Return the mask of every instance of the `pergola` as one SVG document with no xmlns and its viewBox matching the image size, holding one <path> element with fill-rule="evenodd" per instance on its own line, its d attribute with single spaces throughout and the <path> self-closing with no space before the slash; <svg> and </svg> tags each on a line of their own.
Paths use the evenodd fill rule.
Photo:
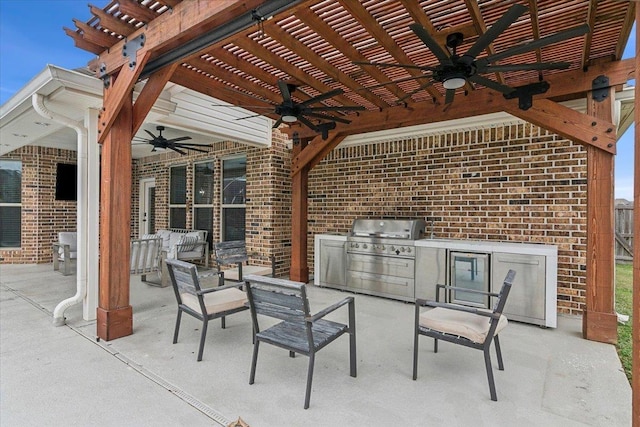
<svg viewBox="0 0 640 427">
<path fill-rule="evenodd" d="M 640 78 L 638 50 L 634 59 L 620 60 L 634 21 L 640 21 L 640 9 L 635 1 L 609 0 L 521 0 L 515 1 L 471 0 L 114 0 L 102 9 L 90 5 L 93 17 L 85 23 L 74 19 L 76 30 L 64 29 L 78 47 L 99 55 L 89 66 L 104 83 L 104 103 L 98 125 L 102 155 L 98 337 L 108 340 L 132 334 L 132 309 L 129 303 L 129 275 L 128 271 L 130 224 L 130 196 L 131 180 L 131 140 L 168 81 L 237 105 L 278 120 L 274 106 L 282 101 L 278 79 L 297 85 L 293 96 L 299 103 L 337 88 L 344 92 L 323 102 L 327 107 L 362 106 L 364 111 L 338 112 L 343 120 L 320 135 L 297 122 L 280 128 L 294 140 L 292 166 L 292 232 L 291 279 L 307 283 L 307 184 L 309 172 L 348 135 L 468 117 L 503 111 L 583 145 L 587 153 L 587 233 L 586 308 L 583 317 L 583 337 L 604 342 L 616 342 L 617 318 L 614 307 L 614 265 L 613 168 L 617 142 L 614 116 L 615 93 L 631 78 Z M 496 83 L 526 89 L 543 80 L 550 85 L 546 92 L 533 95 L 531 108 L 520 105 L 527 95 L 509 100 L 497 91 L 469 83 L 457 90 L 453 103 L 445 103 L 445 90 L 439 82 L 420 90 L 422 68 L 379 67 L 353 64 L 370 61 L 431 66 L 438 60 L 408 27 L 418 22 L 445 51 L 447 34 L 462 33 L 465 39 L 459 49 L 462 53 L 515 3 L 525 5 L 528 10 L 493 41 L 479 56 L 489 55 L 587 23 L 589 33 L 500 60 L 500 64 L 570 61 L 570 67 L 563 70 L 502 71 L 486 76 Z M 634 426 L 640 425 L 640 258 L 634 257 L 634 343 L 633 396 Z M 635 110 L 635 183 L 640 182 L 639 112 Z M 587 98 L 586 114 L 564 107 L 559 101 Z M 640 226 L 640 185 L 634 189 L 635 236 Z M 142 80 L 147 82 L 134 104 L 132 97 L 133 85 Z M 634 240 L 635 254 L 640 252 L 638 238 Z"/>
</svg>

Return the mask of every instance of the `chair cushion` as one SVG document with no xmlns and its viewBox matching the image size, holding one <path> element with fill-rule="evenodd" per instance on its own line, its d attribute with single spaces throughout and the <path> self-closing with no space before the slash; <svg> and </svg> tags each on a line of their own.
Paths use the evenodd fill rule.
<svg viewBox="0 0 640 427">
<path fill-rule="evenodd" d="M 204 302 L 208 314 L 214 314 L 242 307 L 248 301 L 245 292 L 235 288 L 232 288 L 210 293 L 204 295 Z M 202 314 L 198 298 L 196 295 L 188 293 L 181 293 L 182 303 L 197 312 Z"/>
<path fill-rule="evenodd" d="M 441 307 L 438 307 L 424 312 L 420 315 L 419 322 L 420 326 L 426 328 L 457 336 L 461 336 L 477 343 L 483 343 L 487 336 L 491 324 L 490 318 L 466 312 L 453 310 Z M 504 315 L 501 315 L 494 335 L 497 335 L 507 325 L 508 321 Z"/>
<path fill-rule="evenodd" d="M 272 270 L 271 267 L 258 266 L 254 265 L 243 265 L 242 270 L 243 276 L 250 275 L 258 275 L 267 276 L 272 274 Z M 232 269 L 224 270 L 225 279 L 239 281 L 239 271 L 237 267 Z"/>
</svg>

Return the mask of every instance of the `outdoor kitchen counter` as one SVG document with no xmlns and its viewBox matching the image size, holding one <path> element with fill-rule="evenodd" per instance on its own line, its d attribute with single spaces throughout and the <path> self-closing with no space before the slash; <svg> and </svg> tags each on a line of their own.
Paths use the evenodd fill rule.
<svg viewBox="0 0 640 427">
<path fill-rule="evenodd" d="M 414 241 L 415 247 L 427 247 L 444 248 L 452 250 L 458 250 L 484 252 L 504 252 L 516 254 L 539 255 L 557 257 L 557 246 L 534 243 L 526 243 L 499 241 L 488 241 L 460 239 L 434 239 L 426 238 Z"/>
</svg>

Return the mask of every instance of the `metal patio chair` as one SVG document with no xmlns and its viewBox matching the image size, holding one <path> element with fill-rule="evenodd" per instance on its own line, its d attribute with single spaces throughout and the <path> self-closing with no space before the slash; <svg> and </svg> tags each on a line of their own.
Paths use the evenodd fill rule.
<svg viewBox="0 0 640 427">
<path fill-rule="evenodd" d="M 246 293 L 240 290 L 242 283 L 202 289 L 195 264 L 173 259 L 166 259 L 166 264 L 178 305 L 178 310 L 174 334 L 173 343 L 177 343 L 182 313 L 184 312 L 202 321 L 202 328 L 197 361 L 201 361 L 203 353 L 208 323 L 212 319 L 221 318 L 221 327 L 225 329 L 225 316 L 248 309 Z M 223 276 L 220 276 L 217 283 L 224 283 Z M 216 271 L 215 276 L 220 275 Z"/>
<path fill-rule="evenodd" d="M 254 383 L 258 352 L 260 341 L 289 350 L 291 358 L 297 353 L 308 356 L 309 360 L 304 409 L 309 407 L 315 355 L 318 351 L 345 333 L 350 334 L 350 376 L 357 377 L 356 357 L 355 306 L 354 297 L 348 297 L 312 315 L 310 313 L 305 284 L 286 280 L 248 274 L 245 279 L 253 323 L 254 337 L 254 347 L 249 385 Z M 347 304 L 349 320 L 347 325 L 323 319 L 326 315 Z M 257 315 L 268 316 L 282 321 L 261 331 Z"/>
<path fill-rule="evenodd" d="M 413 368 L 413 380 L 417 380 L 417 367 L 419 335 L 424 335 L 434 338 L 434 353 L 438 352 L 438 340 L 442 340 L 481 350 L 483 350 L 490 391 L 491 400 L 497 401 L 497 397 L 490 356 L 491 341 L 495 342 L 499 370 L 504 370 L 504 366 L 499 343 L 498 334 L 508 323 L 507 319 L 502 313 L 515 276 L 515 271 L 509 269 L 499 293 L 493 293 L 443 285 L 437 285 L 436 301 L 416 299 L 415 306 L 415 322 Z M 439 302 L 439 290 L 456 290 L 482 294 L 497 298 L 493 311 L 484 309 Z M 421 311 L 421 307 L 432 307 L 431 310 Z"/>
</svg>

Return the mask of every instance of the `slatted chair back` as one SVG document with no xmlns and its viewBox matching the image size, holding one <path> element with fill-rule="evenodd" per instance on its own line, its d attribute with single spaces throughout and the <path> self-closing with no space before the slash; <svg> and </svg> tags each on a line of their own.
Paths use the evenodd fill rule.
<svg viewBox="0 0 640 427">
<path fill-rule="evenodd" d="M 248 259 L 248 255 L 246 249 L 246 245 L 244 240 L 233 241 L 219 242 L 214 244 L 214 248 L 216 261 L 219 265 L 229 265 L 246 262 Z"/>
<path fill-rule="evenodd" d="M 152 238 L 144 239 L 133 239 L 130 245 L 131 259 L 130 270 L 130 274 L 144 274 L 158 271 L 161 267 L 162 238 Z"/>
<path fill-rule="evenodd" d="M 303 283 L 292 282 L 268 277 L 261 277 L 259 281 L 253 281 L 247 288 L 248 297 L 252 311 L 258 314 L 290 322 L 297 322 L 304 323 L 307 316 L 309 316 L 309 305 L 306 293 L 306 289 Z"/>
<path fill-rule="evenodd" d="M 201 288 L 197 272 L 197 267 L 193 264 L 178 260 L 167 260 L 168 269 L 176 299 L 179 305 L 184 305 L 183 300 L 183 294 L 190 294 L 198 298 L 203 316 L 207 317 L 207 310 L 201 294 L 200 295 Z"/>
<path fill-rule="evenodd" d="M 496 329 L 498 326 L 501 314 L 502 314 L 516 274 L 515 270 L 509 270 L 503 282 L 503 284 L 494 304 L 493 312 L 495 316 L 490 318 L 491 326 L 487 334 L 487 338 L 490 340 L 494 337 Z"/>
</svg>

